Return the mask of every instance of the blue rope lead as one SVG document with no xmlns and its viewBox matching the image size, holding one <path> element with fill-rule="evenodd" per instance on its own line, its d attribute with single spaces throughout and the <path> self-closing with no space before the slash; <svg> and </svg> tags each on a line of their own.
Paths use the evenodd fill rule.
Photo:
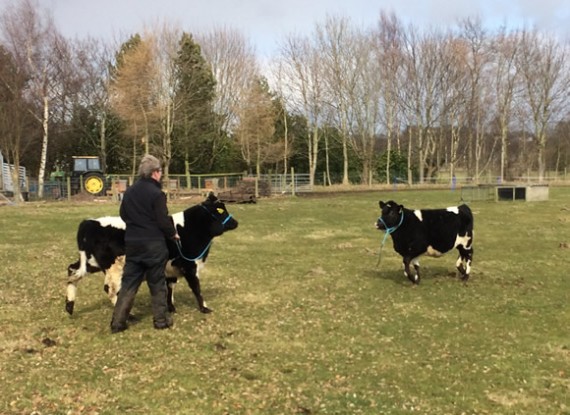
<svg viewBox="0 0 570 415">
<path fill-rule="evenodd" d="M 213 243 L 213 239 L 210 240 L 210 241 L 203 250 L 197 257 L 193 258 L 189 258 L 183 255 L 181 242 L 178 238 L 177 240 L 175 240 L 181 258 L 188 261 L 194 261 L 202 259 L 212 244 Z M 230 213 L 222 223 L 222 225 L 224 225 L 233 217 Z M 203 208 L 207 210 L 205 207 Z"/>
<path fill-rule="evenodd" d="M 210 247 L 213 241 L 213 239 L 212 239 L 198 256 L 194 258 L 189 258 L 185 256 L 184 255 L 182 251 L 182 246 L 180 240 L 175 241 L 179 252 L 181 257 L 185 260 L 190 261 L 194 261 L 202 259 L 202 258 L 206 253 Z"/>
</svg>

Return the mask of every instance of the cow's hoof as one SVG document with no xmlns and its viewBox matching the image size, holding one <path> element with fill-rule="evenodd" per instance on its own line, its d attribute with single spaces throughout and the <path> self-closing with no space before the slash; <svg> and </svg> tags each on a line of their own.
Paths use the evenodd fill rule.
<svg viewBox="0 0 570 415">
<path fill-rule="evenodd" d="M 74 301 L 70 301 L 66 300 L 66 304 L 65 308 L 67 312 L 71 315 L 73 314 L 74 306 Z"/>
<path fill-rule="evenodd" d="M 200 312 L 205 313 L 203 314 L 208 314 L 212 312 L 212 311 L 214 311 L 209 308 L 204 306 L 205 307 L 200 307 Z"/>
<path fill-rule="evenodd" d="M 461 280 L 465 282 L 467 282 L 469 278 L 469 275 L 467 274 L 463 274 L 465 275 L 461 275 Z"/>
<path fill-rule="evenodd" d="M 174 305 L 169 305 L 168 308 L 169 313 L 176 313 L 176 309 Z"/>
</svg>

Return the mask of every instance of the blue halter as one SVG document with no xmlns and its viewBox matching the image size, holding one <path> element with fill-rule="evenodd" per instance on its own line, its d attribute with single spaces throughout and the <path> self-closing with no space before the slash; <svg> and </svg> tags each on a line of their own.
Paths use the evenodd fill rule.
<svg viewBox="0 0 570 415">
<path fill-rule="evenodd" d="M 202 259 L 211 246 L 213 242 L 213 237 L 206 246 L 198 256 L 194 258 L 189 258 L 185 256 L 184 255 L 182 251 L 182 245 L 179 239 L 175 241 L 181 258 L 188 261 L 194 261 Z M 227 216 L 222 223 L 222 225 L 225 225 L 232 217 L 231 213 Z M 207 208 L 202 205 L 200 206 L 205 209 L 208 213 L 210 213 Z M 215 217 L 212 213 L 211 215 L 215 218 Z"/>
<path fill-rule="evenodd" d="M 388 227 L 386 223 L 383 221 L 382 217 L 379 217 L 379 221 L 383 224 L 385 228 L 385 232 L 386 232 L 382 241 L 382 246 L 384 245 L 386 240 L 388 236 L 394 232 L 402 225 L 404 218 L 404 213 L 402 210 L 400 221 L 397 225 L 392 227 Z"/>
</svg>

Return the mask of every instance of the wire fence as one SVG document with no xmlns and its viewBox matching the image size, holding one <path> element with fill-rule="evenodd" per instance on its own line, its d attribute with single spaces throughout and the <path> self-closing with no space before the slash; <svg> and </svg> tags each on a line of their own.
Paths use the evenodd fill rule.
<svg viewBox="0 0 570 415">
<path fill-rule="evenodd" d="M 242 173 L 231 173 L 184 175 L 171 174 L 163 183 L 163 190 L 173 198 L 195 195 L 205 195 L 209 192 L 219 193 L 232 192 L 252 194 L 256 197 L 276 195 L 293 195 L 305 193 L 339 189 L 343 190 L 368 188 L 373 189 L 384 188 L 390 188 L 394 190 L 406 188 L 437 187 L 447 187 L 452 190 L 463 189 L 463 193 L 471 199 L 482 199 L 496 197 L 494 188 L 500 186 L 521 186 L 543 184 L 570 185 L 570 175 L 565 172 L 561 174 L 548 173 L 541 181 L 537 175 L 531 175 L 521 176 L 508 181 L 502 181 L 498 178 L 489 176 L 476 179 L 469 177 L 454 177 L 444 176 L 427 180 L 423 184 L 417 183 L 409 184 L 406 180 L 399 178 L 393 178 L 389 184 L 381 183 L 342 186 L 337 184 L 330 187 L 322 184 L 312 185 L 309 174 L 305 173 L 277 174 L 265 174 L 258 177 Z M 50 200 L 71 199 L 79 188 L 80 194 L 86 194 L 80 185 L 69 186 L 69 179 L 58 180 L 45 181 L 43 185 L 43 199 Z M 120 199 L 122 194 L 137 179 L 132 175 L 106 175 L 105 180 L 105 189 L 96 197 L 109 197 Z M 28 200 L 38 200 L 38 179 L 28 178 L 26 194 Z"/>
</svg>

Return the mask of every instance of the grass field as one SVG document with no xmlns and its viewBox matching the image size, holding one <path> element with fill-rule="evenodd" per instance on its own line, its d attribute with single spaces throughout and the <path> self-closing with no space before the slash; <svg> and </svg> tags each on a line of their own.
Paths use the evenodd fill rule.
<svg viewBox="0 0 570 415">
<path fill-rule="evenodd" d="M 91 275 L 79 285 L 75 314 L 71 318 L 64 310 L 67 265 L 77 259 L 75 233 L 80 219 L 118 213 L 117 204 L 31 203 L 21 207 L 0 206 L 0 322 L 2 329 L 0 352 L 1 414 L 435 414 L 570 414 L 570 188 L 551 188 L 548 202 L 470 202 L 475 218 L 474 260 L 471 279 L 465 285 L 455 275 L 455 253 L 422 260 L 422 283 L 414 288 L 404 276 L 399 258 L 388 239 L 378 262 L 382 234 L 372 227 L 379 213 L 378 200 L 394 199 L 408 207 L 444 207 L 459 203 L 458 191 L 378 192 L 262 200 L 256 205 L 228 205 L 240 227 L 215 241 L 202 280 L 203 295 L 214 312 L 203 316 L 184 280 L 174 290 L 178 309 L 173 330 L 153 330 L 148 289 L 143 284 L 133 311 L 142 320 L 125 332 L 111 336 L 109 328 L 112 307 L 103 290 L 103 275 Z M 171 213 L 185 209 L 184 204 L 172 204 Z"/>
</svg>

